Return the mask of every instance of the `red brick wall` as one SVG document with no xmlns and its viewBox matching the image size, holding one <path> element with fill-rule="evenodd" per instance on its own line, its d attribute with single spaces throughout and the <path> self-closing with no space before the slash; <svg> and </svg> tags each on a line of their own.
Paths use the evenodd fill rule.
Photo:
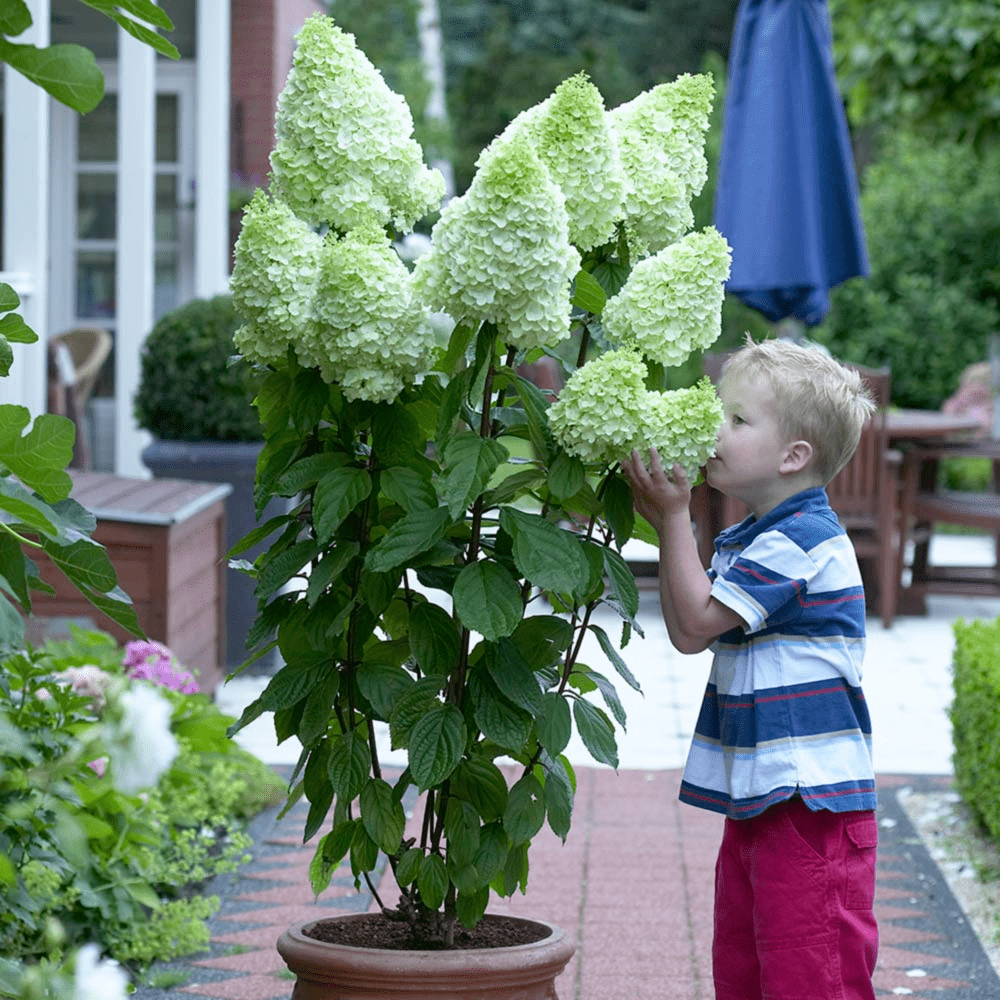
<svg viewBox="0 0 1000 1000">
<path fill-rule="evenodd" d="M 317 0 L 231 0 L 232 49 L 231 54 L 231 164 L 234 172 L 257 184 L 265 184 L 269 168 L 269 153 L 273 147 L 275 106 L 291 65 L 295 35 L 307 17 L 322 9 Z"/>
</svg>

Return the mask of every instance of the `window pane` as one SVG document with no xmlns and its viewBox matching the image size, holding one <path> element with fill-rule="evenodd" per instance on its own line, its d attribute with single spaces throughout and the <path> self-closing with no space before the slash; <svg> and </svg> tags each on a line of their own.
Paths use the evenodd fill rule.
<svg viewBox="0 0 1000 1000">
<path fill-rule="evenodd" d="M 76 314 L 79 319 L 108 318 L 115 316 L 115 274 L 116 256 L 114 251 L 82 251 L 77 254 L 76 285 L 77 289 Z"/>
<path fill-rule="evenodd" d="M 174 241 L 178 239 L 178 202 L 177 191 L 178 177 L 173 174 L 157 174 L 155 184 L 156 197 L 155 204 L 155 240 L 160 241 Z"/>
<path fill-rule="evenodd" d="M 78 177 L 77 190 L 77 236 L 82 239 L 116 239 L 116 175 L 112 173 L 88 174 L 81 173 Z"/>
<path fill-rule="evenodd" d="M 83 162 L 114 162 L 117 158 L 117 96 L 113 94 L 106 94 L 98 106 L 94 110 L 78 118 L 78 161 Z"/>
<path fill-rule="evenodd" d="M 154 287 L 154 320 L 158 320 L 163 315 L 179 305 L 179 256 L 177 250 L 158 250 L 155 256 Z"/>
<path fill-rule="evenodd" d="M 176 163 L 179 157 L 178 124 L 178 99 L 176 95 L 170 94 L 159 94 L 156 99 L 156 163 Z"/>
</svg>

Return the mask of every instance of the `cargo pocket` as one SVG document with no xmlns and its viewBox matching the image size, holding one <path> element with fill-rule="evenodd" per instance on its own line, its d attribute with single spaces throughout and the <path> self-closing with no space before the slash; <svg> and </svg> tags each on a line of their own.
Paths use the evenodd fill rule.
<svg viewBox="0 0 1000 1000">
<path fill-rule="evenodd" d="M 876 872 L 876 851 L 878 839 L 877 822 L 874 815 L 847 823 L 846 831 L 849 842 L 846 861 L 846 905 L 847 909 L 871 910 L 874 903 Z"/>
</svg>

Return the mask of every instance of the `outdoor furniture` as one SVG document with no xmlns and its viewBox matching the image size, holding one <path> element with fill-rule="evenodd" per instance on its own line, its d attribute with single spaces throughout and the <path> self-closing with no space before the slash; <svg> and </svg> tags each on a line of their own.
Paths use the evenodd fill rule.
<svg viewBox="0 0 1000 1000">
<path fill-rule="evenodd" d="M 112 336 L 106 329 L 94 327 L 78 327 L 51 338 L 48 342 L 48 412 L 65 416 L 73 421 L 77 430 L 72 463 L 73 468 L 90 469 L 92 465 L 90 431 L 86 413 L 86 405 L 113 346 Z"/>
<path fill-rule="evenodd" d="M 104 546 L 117 573 L 119 585 L 132 600 L 139 620 L 148 637 L 166 644 L 186 667 L 198 671 L 200 689 L 210 693 L 225 675 L 225 611 L 226 595 L 225 498 L 232 487 L 172 479 L 142 480 L 70 469 L 73 485 L 71 496 L 98 519 L 92 538 Z M 99 613 L 52 564 L 44 553 L 32 552 L 42 579 L 53 587 L 56 593 L 33 596 L 33 614 L 45 618 L 90 618 L 96 626 L 123 642 L 135 638 Z"/>
<path fill-rule="evenodd" d="M 1000 596 L 1000 440 L 984 437 L 962 442 L 915 443 L 907 452 L 904 463 L 904 484 L 902 519 L 904 534 L 912 534 L 914 549 L 909 590 L 916 600 L 922 602 L 927 592 L 996 596 Z M 936 524 L 942 523 L 977 528 L 994 536 L 994 566 L 933 566 L 929 564 L 929 544 Z M 984 492 L 946 490 L 938 487 L 938 471 L 941 460 L 954 457 L 992 459 L 992 490 Z"/>
</svg>

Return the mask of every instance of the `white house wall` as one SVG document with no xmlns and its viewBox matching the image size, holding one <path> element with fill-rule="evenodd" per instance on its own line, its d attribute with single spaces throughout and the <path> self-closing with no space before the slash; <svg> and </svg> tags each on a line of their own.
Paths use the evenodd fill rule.
<svg viewBox="0 0 1000 1000">
<path fill-rule="evenodd" d="M 0 380 L 0 402 L 27 406 L 33 415 L 43 412 L 45 404 L 47 317 L 49 159 L 49 97 L 14 70 L 4 67 L 4 131 L 3 268 L 0 279 L 13 286 L 21 298 L 21 313 L 40 338 L 35 345 L 14 345 L 14 364 L 10 376 Z M 16 41 L 44 46 L 49 42 L 50 0 L 26 0 L 34 25 Z"/>
</svg>

